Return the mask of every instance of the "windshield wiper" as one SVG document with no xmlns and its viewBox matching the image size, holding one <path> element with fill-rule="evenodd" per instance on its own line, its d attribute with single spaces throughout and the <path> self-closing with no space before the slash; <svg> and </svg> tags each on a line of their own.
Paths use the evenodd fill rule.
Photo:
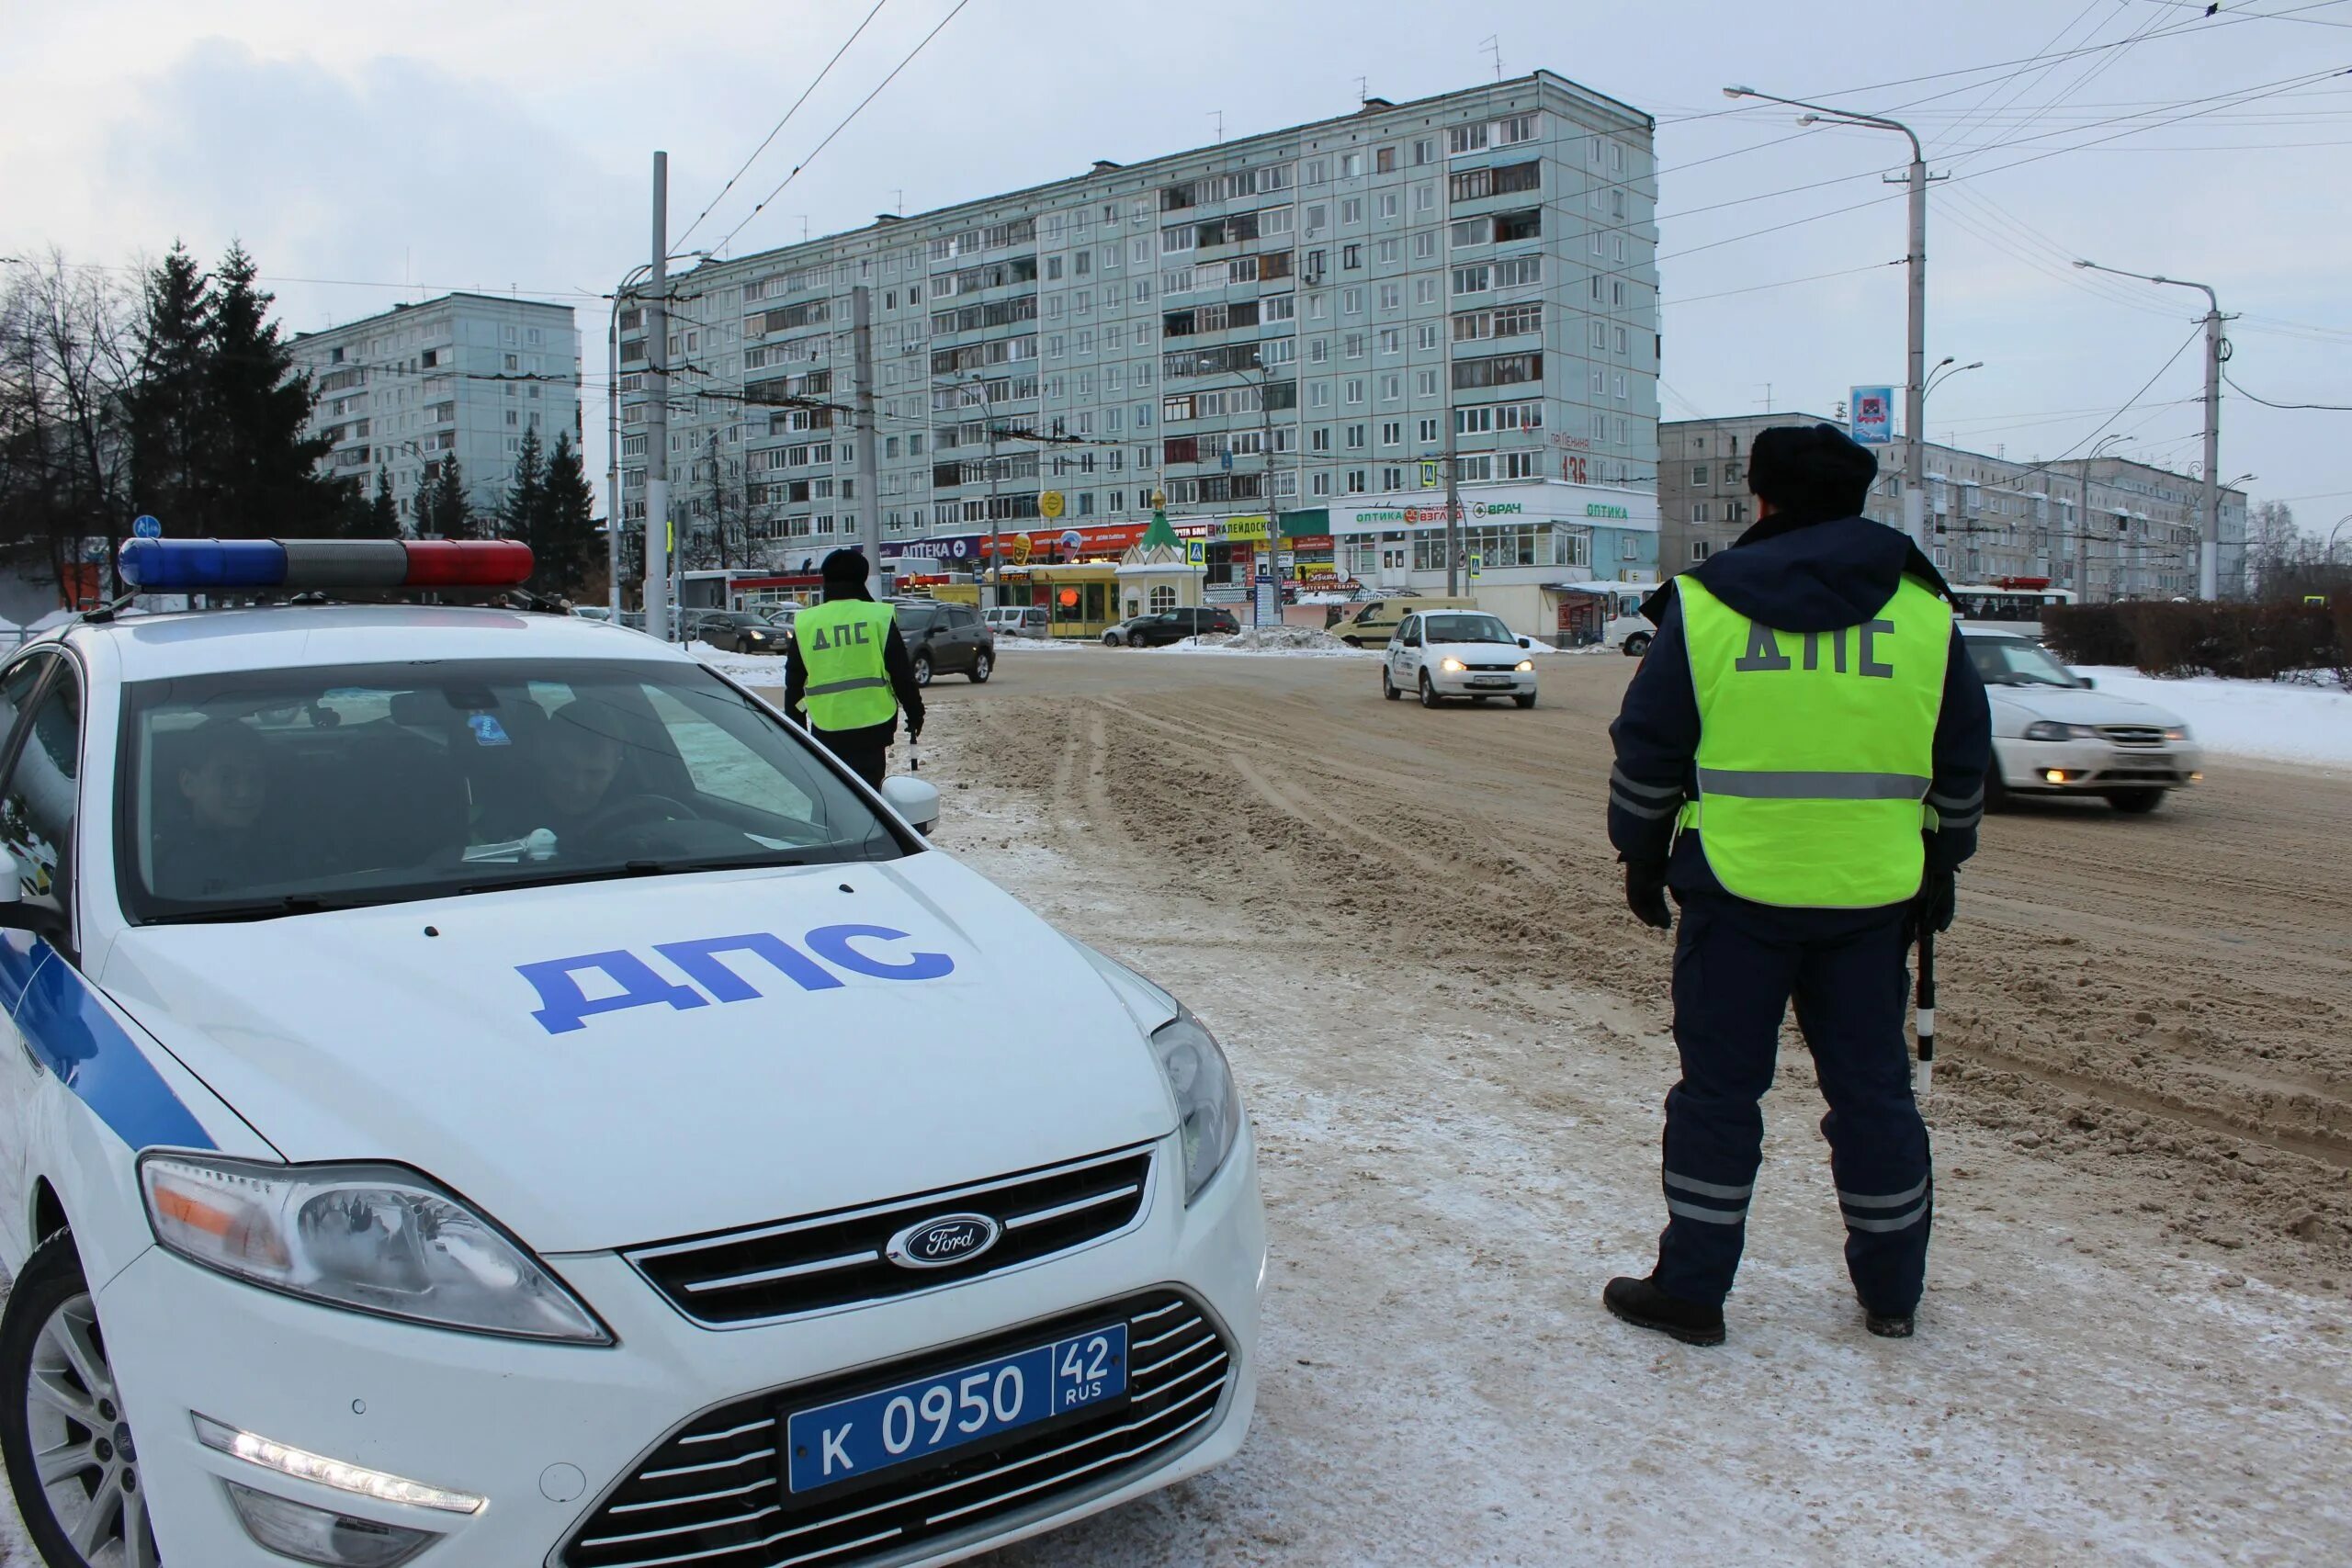
<svg viewBox="0 0 2352 1568">
<path fill-rule="evenodd" d="M 697 861 L 630 860 L 620 863 L 548 874 L 524 875 L 490 882 L 465 884 L 454 890 L 460 896 L 525 888 L 724 870 L 801 866 L 809 863 L 805 859 L 732 857 Z"/>
<path fill-rule="evenodd" d="M 222 923 L 256 920 L 355 908 L 389 901 L 385 899 L 325 899 L 310 896 L 289 896 L 277 898 L 238 905 L 213 907 L 187 912 L 157 916 L 142 923 Z"/>
</svg>

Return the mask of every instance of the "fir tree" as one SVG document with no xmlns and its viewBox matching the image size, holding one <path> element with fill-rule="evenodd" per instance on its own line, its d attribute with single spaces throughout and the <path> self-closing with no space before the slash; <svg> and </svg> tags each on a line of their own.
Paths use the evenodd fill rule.
<svg viewBox="0 0 2352 1568">
<path fill-rule="evenodd" d="M 212 429 L 211 389 L 208 374 L 209 324 L 212 303 L 209 281 L 183 245 L 176 243 L 144 279 L 142 318 L 138 328 L 138 361 L 124 400 L 129 419 L 132 508 L 158 515 L 171 535 L 201 536 L 218 534 L 220 524 L 210 484 L 206 453 Z"/>
<path fill-rule="evenodd" d="M 464 488 L 458 461 L 452 456 L 429 468 L 427 483 L 418 491 L 419 535 L 458 539 L 473 537 L 473 510 Z"/>
<path fill-rule="evenodd" d="M 358 536 L 375 538 L 395 538 L 401 536 L 401 526 L 388 469 L 379 466 L 376 486 L 372 499 L 355 531 Z"/>
<path fill-rule="evenodd" d="M 538 530 L 545 502 L 545 468 L 542 446 L 536 427 L 526 428 L 521 439 L 514 463 L 514 473 L 497 516 L 498 530 L 502 536 L 530 543 Z"/>
<path fill-rule="evenodd" d="M 594 488 L 584 470 L 582 457 L 568 431 L 560 430 L 547 464 L 538 525 L 528 538 L 535 554 L 534 587 L 543 592 L 572 596 L 589 578 L 592 558 L 601 547 L 601 536 L 595 522 Z"/>
<path fill-rule="evenodd" d="M 209 321 L 206 373 L 212 421 L 205 464 L 220 509 L 220 533 L 243 536 L 303 536 L 336 516 L 346 491 L 357 490 L 320 476 L 317 466 L 333 446 L 330 435 L 305 434 L 317 396 L 307 373 L 297 374 L 291 349 L 268 314 L 274 297 L 256 286 L 256 265 L 234 242 L 220 264 Z"/>
</svg>

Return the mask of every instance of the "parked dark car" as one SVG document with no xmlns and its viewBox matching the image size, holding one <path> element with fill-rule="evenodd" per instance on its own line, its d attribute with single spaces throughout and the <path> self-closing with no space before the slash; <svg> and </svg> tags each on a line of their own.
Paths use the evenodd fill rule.
<svg viewBox="0 0 2352 1568">
<path fill-rule="evenodd" d="M 917 684 L 928 685 L 934 673 L 963 673 L 974 683 L 986 682 L 993 672 L 995 638 L 976 606 L 923 599 L 897 599 L 892 602 L 900 633 L 908 648 Z"/>
<path fill-rule="evenodd" d="M 1148 647 L 1164 646 L 1197 635 L 1238 633 L 1239 624 L 1232 613 L 1217 606 L 1175 609 L 1131 617 L 1109 627 L 1102 636 L 1106 646 Z"/>
<path fill-rule="evenodd" d="M 686 625 L 686 637 L 726 650 L 748 654 L 782 654 L 788 636 L 785 626 L 756 612 L 704 610 L 692 612 Z"/>
</svg>

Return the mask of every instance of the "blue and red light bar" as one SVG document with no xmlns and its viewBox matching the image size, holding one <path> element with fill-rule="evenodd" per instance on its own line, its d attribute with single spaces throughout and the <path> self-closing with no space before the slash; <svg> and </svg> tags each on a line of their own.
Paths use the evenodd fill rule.
<svg viewBox="0 0 2352 1568">
<path fill-rule="evenodd" d="M 200 592 L 248 589 L 285 590 L 496 588 L 518 587 L 529 578 L 534 565 L 530 547 L 514 540 L 241 540 L 134 538 L 122 543 L 119 563 L 123 581 L 139 592 Z"/>
</svg>

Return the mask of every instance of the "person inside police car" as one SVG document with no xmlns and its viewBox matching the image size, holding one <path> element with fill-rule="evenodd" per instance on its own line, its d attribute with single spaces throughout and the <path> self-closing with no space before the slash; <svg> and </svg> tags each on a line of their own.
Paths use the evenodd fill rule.
<svg viewBox="0 0 2352 1568">
<path fill-rule="evenodd" d="M 251 726 L 231 716 L 214 714 L 176 738 L 177 762 L 170 776 L 184 817 L 180 825 L 160 831 L 156 847 L 157 890 L 169 897 L 199 897 L 249 885 L 255 878 L 270 836 L 262 821 L 268 801 L 268 756 L 265 743 Z"/>
<path fill-rule="evenodd" d="M 866 586 L 868 563 L 859 551 L 837 548 L 826 557 L 821 569 L 823 601 L 797 614 L 786 647 L 786 713 L 807 724 L 830 750 L 872 787 L 881 787 L 900 711 L 904 710 L 910 740 L 919 740 L 925 721 L 922 695 L 891 606 L 874 602 Z"/>
<path fill-rule="evenodd" d="M 1902 532 L 1860 516 L 1877 468 L 1871 453 L 1826 424 L 1768 429 L 1754 439 L 1747 471 L 1760 519 L 1732 547 L 1664 586 L 1644 607 L 1657 629 L 1615 719 L 1608 829 L 1624 864 L 1627 905 L 1648 926 L 1670 928 L 1669 891 L 1683 914 L 1672 964 L 1673 1028 L 1682 1075 L 1666 1100 L 1662 1179 L 1668 1219 L 1651 1275 L 1609 1280 L 1603 1303 L 1621 1319 L 1694 1344 L 1719 1344 L 1761 1156 L 1760 1100 L 1770 1084 L 1780 1025 L 1792 998 L 1830 1111 L 1822 1122 L 1845 1226 L 1848 1269 L 1871 1334 L 1908 1337 L 1923 1289 L 1933 1201 L 1928 1137 L 1913 1095 L 1904 1030 L 1907 949 L 1923 921 L 1942 931 L 1954 918 L 1956 869 L 1974 850 L 1990 755 L 1989 707 L 1937 569 Z"/>
</svg>

